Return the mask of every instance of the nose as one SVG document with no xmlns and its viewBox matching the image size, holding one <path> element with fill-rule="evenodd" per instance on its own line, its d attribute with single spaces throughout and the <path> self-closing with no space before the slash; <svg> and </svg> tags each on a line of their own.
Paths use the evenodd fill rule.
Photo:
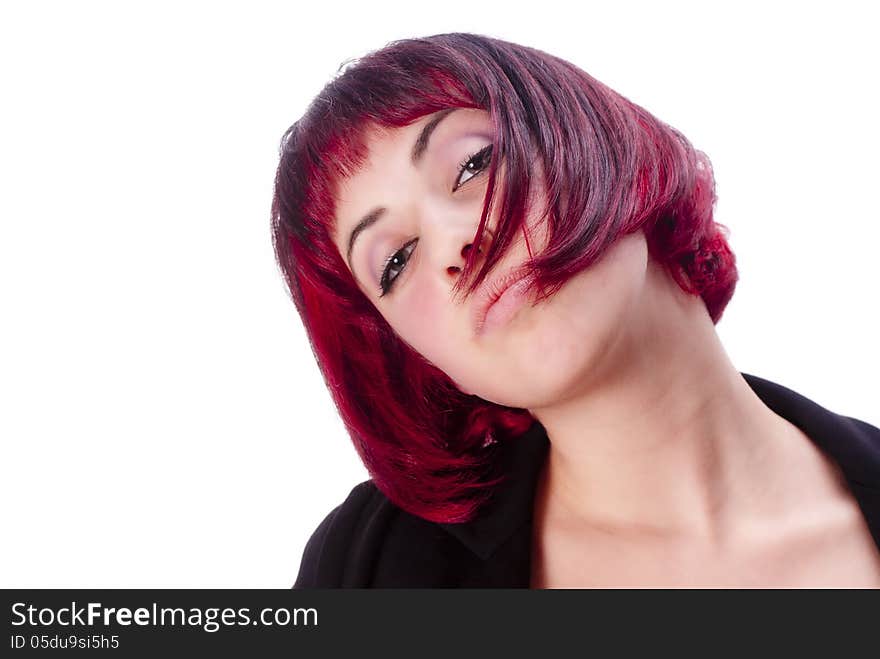
<svg viewBox="0 0 880 659">
<path fill-rule="evenodd" d="M 456 265 L 451 265 L 447 267 L 447 272 L 451 275 L 457 275 L 461 270 L 463 266 L 462 262 L 462 266 Z M 469 243 L 463 247 L 461 251 L 461 255 L 465 261 L 468 257 L 468 254 L 473 247 L 473 243 Z M 483 252 L 482 246 L 477 248 L 478 254 L 482 254 Z"/>
<path fill-rule="evenodd" d="M 429 192 L 423 199 L 422 206 L 414 209 L 413 214 L 418 216 L 418 232 L 420 236 L 418 249 L 422 250 L 419 259 L 424 267 L 435 277 L 445 279 L 445 285 L 454 285 L 459 278 L 468 257 L 474 257 L 476 268 L 480 260 L 489 252 L 495 234 L 491 219 L 487 218 L 481 235 L 477 236 L 480 218 L 479 209 L 474 203 L 463 204 L 459 202 L 452 203 L 444 197 L 438 198 Z M 475 248 L 477 253 L 471 254 Z"/>
</svg>

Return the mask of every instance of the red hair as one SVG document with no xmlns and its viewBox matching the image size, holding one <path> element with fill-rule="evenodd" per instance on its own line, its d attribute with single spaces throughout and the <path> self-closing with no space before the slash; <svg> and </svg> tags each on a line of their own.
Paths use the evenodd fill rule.
<svg viewBox="0 0 880 659">
<path fill-rule="evenodd" d="M 504 161 L 506 175 L 499 181 L 500 217 L 481 269 L 475 273 L 478 250 L 470 250 L 455 291 L 472 292 L 504 254 L 516 231 L 523 229 L 530 190 L 539 183 L 546 186 L 548 246 L 530 261 L 542 298 L 551 295 L 571 277 L 589 267 L 622 235 L 644 229 L 651 258 L 662 264 L 683 290 L 702 297 L 712 321 L 718 322 L 739 278 L 724 226 L 713 221 L 714 181 L 709 158 L 675 130 L 568 62 L 538 50 L 481 35 L 454 33 L 393 42 L 347 65 L 329 82 L 282 138 L 272 206 L 272 227 L 275 252 L 324 379 L 355 447 L 376 486 L 397 506 L 427 520 L 450 523 L 472 519 L 502 476 L 494 471 L 497 446 L 518 436 L 536 422 L 527 410 L 501 406 L 460 391 L 450 378 L 402 341 L 356 284 L 332 240 L 335 183 L 362 167 L 366 156 L 365 137 L 370 126 L 403 127 L 425 115 L 453 107 L 478 108 L 489 112 L 495 132 L 485 201 L 474 241 L 479 246 L 496 192 L 496 167 Z M 532 161 L 539 158 L 547 182 L 536 181 Z"/>
</svg>

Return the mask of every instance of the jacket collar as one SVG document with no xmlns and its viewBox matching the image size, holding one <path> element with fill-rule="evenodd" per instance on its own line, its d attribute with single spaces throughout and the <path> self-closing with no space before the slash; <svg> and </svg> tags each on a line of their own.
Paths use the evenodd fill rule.
<svg viewBox="0 0 880 659">
<path fill-rule="evenodd" d="M 880 549 L 880 429 L 860 420 L 834 413 L 786 387 L 753 375 L 741 373 L 746 382 L 769 408 L 798 427 L 840 466 L 862 510 L 876 544 Z M 529 430 L 499 447 L 501 467 L 507 478 L 496 487 L 493 497 L 474 520 L 464 523 L 440 525 L 483 560 L 488 560 L 503 543 L 532 519 L 534 495 L 540 470 L 549 449 L 549 442 L 545 429 L 536 420 Z"/>
</svg>

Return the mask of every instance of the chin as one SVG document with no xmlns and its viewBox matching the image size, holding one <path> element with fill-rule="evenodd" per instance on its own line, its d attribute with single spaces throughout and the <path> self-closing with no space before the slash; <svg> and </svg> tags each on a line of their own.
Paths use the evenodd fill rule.
<svg viewBox="0 0 880 659">
<path fill-rule="evenodd" d="M 489 369 L 495 376 L 494 381 L 475 388 L 485 392 L 479 396 L 498 404 L 527 409 L 546 407 L 569 397 L 586 387 L 613 364 L 621 335 L 621 329 L 617 317 L 599 322 L 597 318 L 578 324 L 552 313 L 536 314 L 534 323 L 524 323 L 511 332 L 497 360 L 498 367 Z M 580 313 L 584 318 L 590 314 L 583 309 Z M 619 322 L 626 322 L 623 315 Z"/>
<path fill-rule="evenodd" d="M 589 374 L 595 367 L 589 353 L 582 344 L 576 348 L 573 341 L 570 349 L 561 349 L 558 343 L 555 350 L 550 352 L 534 349 L 517 353 L 505 361 L 503 368 L 493 369 L 494 381 L 475 385 L 472 389 L 476 395 L 486 400 L 500 405 L 528 409 L 549 406 L 569 396 L 589 379 Z"/>
</svg>

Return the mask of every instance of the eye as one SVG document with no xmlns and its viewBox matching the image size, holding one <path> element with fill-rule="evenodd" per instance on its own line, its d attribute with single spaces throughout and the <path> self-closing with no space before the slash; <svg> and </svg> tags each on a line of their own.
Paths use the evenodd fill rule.
<svg viewBox="0 0 880 659">
<path fill-rule="evenodd" d="M 405 267 L 408 258 L 412 251 L 409 247 L 414 247 L 417 240 L 415 239 L 405 244 L 392 254 L 385 262 L 380 278 L 380 285 L 381 289 L 380 298 L 387 294 L 392 288 L 395 281 Z M 398 272 L 392 278 L 391 273 L 395 271 Z"/>
<path fill-rule="evenodd" d="M 485 169 L 489 164 L 491 160 L 491 154 L 493 145 L 490 144 L 475 153 L 468 156 L 459 166 L 459 173 L 453 188 L 453 192 L 469 180 L 477 175 Z M 469 176 L 462 181 L 462 177 L 467 174 Z"/>
<path fill-rule="evenodd" d="M 395 281 L 406 266 L 410 255 L 418 239 L 413 239 L 399 248 L 385 260 L 380 276 L 380 298 L 391 292 Z M 471 154 L 459 165 L 458 173 L 453 192 L 485 170 L 490 164 L 493 145 L 489 144 L 475 153 Z"/>
</svg>

